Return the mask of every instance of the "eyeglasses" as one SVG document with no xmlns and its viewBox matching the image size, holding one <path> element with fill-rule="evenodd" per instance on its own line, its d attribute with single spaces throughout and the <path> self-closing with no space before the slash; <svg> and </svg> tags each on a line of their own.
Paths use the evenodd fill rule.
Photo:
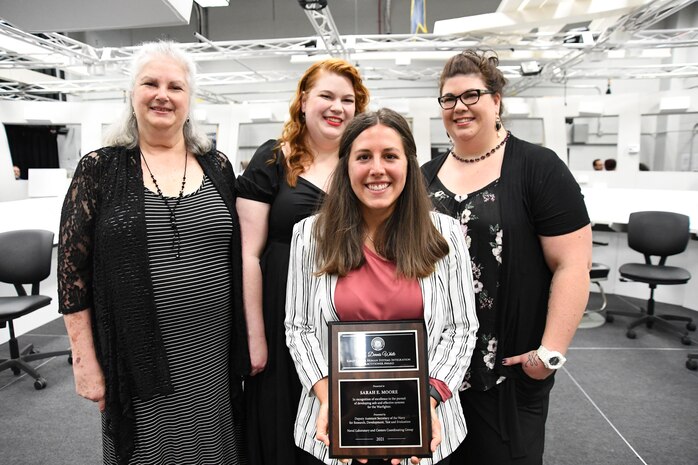
<svg viewBox="0 0 698 465">
<path fill-rule="evenodd" d="M 464 105 L 469 106 L 477 104 L 482 94 L 495 94 L 495 91 L 484 89 L 469 89 L 457 96 L 447 95 L 442 96 L 437 99 L 441 107 L 446 110 L 455 108 L 459 99 Z"/>
</svg>

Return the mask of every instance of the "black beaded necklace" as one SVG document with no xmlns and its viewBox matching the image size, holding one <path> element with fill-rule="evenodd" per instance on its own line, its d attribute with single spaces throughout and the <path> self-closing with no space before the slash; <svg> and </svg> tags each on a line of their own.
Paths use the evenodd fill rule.
<svg viewBox="0 0 698 465">
<path fill-rule="evenodd" d="M 511 133 L 508 130 L 505 137 L 501 142 L 488 152 L 478 157 L 468 158 L 464 158 L 459 156 L 451 149 L 451 155 L 457 160 L 464 163 L 475 163 L 485 159 L 496 152 L 504 143 L 506 143 Z"/>
<path fill-rule="evenodd" d="M 182 199 L 186 181 L 187 160 L 188 158 L 186 150 L 185 153 L 185 157 L 184 172 L 180 192 L 173 207 L 170 206 L 167 199 L 163 194 L 152 172 L 142 151 L 139 148 L 139 152 L 144 162 L 159 196 L 162 198 L 170 214 L 169 218 L 171 227 L 173 232 L 173 242 L 172 246 L 175 251 L 175 258 L 180 258 L 181 248 L 181 240 L 176 218 L 175 211 Z"/>
</svg>

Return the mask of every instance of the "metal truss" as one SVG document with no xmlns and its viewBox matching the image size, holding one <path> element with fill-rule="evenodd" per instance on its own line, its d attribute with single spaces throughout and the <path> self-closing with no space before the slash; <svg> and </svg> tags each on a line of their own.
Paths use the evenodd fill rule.
<svg viewBox="0 0 698 465">
<path fill-rule="evenodd" d="M 71 62 L 83 64 L 91 64 L 97 62 L 99 58 L 94 48 L 88 45 L 57 33 L 52 33 L 30 34 L 14 27 L 0 18 L 0 34 L 6 37 L 20 41 L 32 47 L 30 47 L 34 52 L 23 53 L 23 58 L 40 61 L 45 61 L 46 56 L 50 58 L 52 54 L 57 54 L 67 59 Z M 60 60 L 63 66 L 67 65 L 64 60 Z"/>
<path fill-rule="evenodd" d="M 343 58 L 348 59 L 348 54 L 330 11 L 330 7 L 326 7 L 320 10 L 312 10 L 304 9 L 305 13 L 319 37 L 321 38 L 327 51 L 330 55 Z"/>
<path fill-rule="evenodd" d="M 609 39 L 608 45 L 612 46 L 616 45 L 625 48 L 673 48 L 694 47 L 698 46 L 698 29 L 693 28 L 689 29 L 655 30 L 636 31 L 632 35 L 630 40 L 621 44 Z"/>
<path fill-rule="evenodd" d="M 681 78 L 698 77 L 698 63 L 691 63 L 689 64 L 666 64 L 639 66 L 615 66 L 611 68 L 573 68 L 566 71 L 565 77 L 567 80 L 572 79 L 644 79 L 671 78 Z"/>
<path fill-rule="evenodd" d="M 510 85 L 507 89 L 513 96 L 544 81 L 563 82 L 574 69 L 574 67 L 582 62 L 587 54 L 591 52 L 600 52 L 619 47 L 626 48 L 633 34 L 643 30 L 694 2 L 697 0 L 656 0 L 647 3 L 620 18 L 616 24 L 606 29 L 599 35 L 594 44 L 586 47 L 582 47 L 577 51 L 569 53 L 557 60 L 544 64 L 541 72 L 538 76 L 530 77 L 525 77 Z M 695 33 L 692 40 L 695 46 Z M 639 41 L 636 45 L 638 47 L 642 46 Z M 674 77 L 665 75 L 660 77 Z"/>
<path fill-rule="evenodd" d="M 434 81 L 440 73 L 441 68 L 419 60 L 431 51 L 454 52 L 473 47 L 496 50 L 500 56 L 502 70 L 511 83 L 506 90 L 509 95 L 516 95 L 543 82 L 563 82 L 568 79 L 601 78 L 627 79 L 690 77 L 698 76 L 695 64 L 602 68 L 584 67 L 583 62 L 590 53 L 599 53 L 617 49 L 637 49 L 698 47 L 698 28 L 665 30 L 646 30 L 652 25 L 697 0 L 654 0 L 620 18 L 616 24 L 602 31 L 591 31 L 592 44 L 575 40 L 576 32 L 477 32 L 460 35 L 406 34 L 340 36 L 328 8 L 317 11 L 304 10 L 319 36 L 247 41 L 212 41 L 198 34 L 199 42 L 179 45 L 198 62 L 233 62 L 247 70 L 240 72 L 201 73 L 198 77 L 198 97 L 210 102 L 221 103 L 246 99 L 239 88 L 240 84 L 269 84 L 296 82 L 299 72 L 289 65 L 290 57 L 338 56 L 361 63 L 361 72 L 368 81 Z M 57 33 L 29 34 L 0 19 L 0 35 L 22 42 L 30 49 L 29 53 L 0 49 L 0 69 L 62 69 L 70 74 L 71 68 L 88 66 L 94 74 L 105 79 L 79 79 L 49 80 L 29 84 L 0 81 L 0 99 L 42 100 L 44 95 L 58 93 L 74 95 L 122 91 L 126 83 L 126 66 L 139 47 L 95 48 Z M 514 50 L 530 52 L 543 68 L 538 76 L 522 76 Z M 392 54 L 415 52 L 410 65 L 397 66 Z M 259 71 L 255 69 L 257 60 L 272 60 L 274 71 Z M 372 56 L 389 57 L 381 60 L 368 60 Z"/>
<path fill-rule="evenodd" d="M 624 16 L 614 27 L 608 29 L 619 29 L 631 32 L 642 30 L 668 17 L 696 1 L 697 0 L 653 0 L 631 13 Z"/>
</svg>

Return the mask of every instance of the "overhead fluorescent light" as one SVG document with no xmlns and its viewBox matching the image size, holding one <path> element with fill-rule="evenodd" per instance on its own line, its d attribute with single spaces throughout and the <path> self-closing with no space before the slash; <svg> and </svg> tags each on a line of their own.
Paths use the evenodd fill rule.
<svg viewBox="0 0 698 465">
<path fill-rule="evenodd" d="M 531 76 L 535 75 L 540 74 L 542 69 L 537 61 L 525 61 L 527 62 L 522 62 L 520 66 L 522 76 Z"/>
<path fill-rule="evenodd" d="M 214 7 L 224 7 L 229 6 L 229 0 L 193 0 L 203 8 Z"/>
</svg>

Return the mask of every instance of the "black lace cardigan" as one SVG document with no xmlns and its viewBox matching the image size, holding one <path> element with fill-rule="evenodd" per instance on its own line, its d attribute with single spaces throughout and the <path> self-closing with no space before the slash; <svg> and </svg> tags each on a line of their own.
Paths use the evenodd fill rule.
<svg viewBox="0 0 698 465">
<path fill-rule="evenodd" d="M 106 147 L 86 155 L 79 163 L 62 207 L 58 255 L 58 283 L 59 311 L 64 314 L 90 309 L 97 356 L 104 372 L 106 384 L 106 411 L 108 423 L 120 463 L 127 463 L 133 452 L 135 427 L 131 399 L 133 395 L 145 400 L 172 392 L 167 356 L 163 347 L 156 314 L 148 259 L 142 171 L 138 148 Z M 222 197 L 233 219 L 232 270 L 233 331 L 231 341 L 231 393 L 236 422 L 242 419 L 242 377 L 249 372 L 249 357 L 242 301 L 242 270 L 240 230 L 234 203 L 234 171 L 224 154 L 214 150 L 198 157 L 200 165 Z M 192 334 L 195 343 L 203 343 L 204 335 Z"/>
</svg>

